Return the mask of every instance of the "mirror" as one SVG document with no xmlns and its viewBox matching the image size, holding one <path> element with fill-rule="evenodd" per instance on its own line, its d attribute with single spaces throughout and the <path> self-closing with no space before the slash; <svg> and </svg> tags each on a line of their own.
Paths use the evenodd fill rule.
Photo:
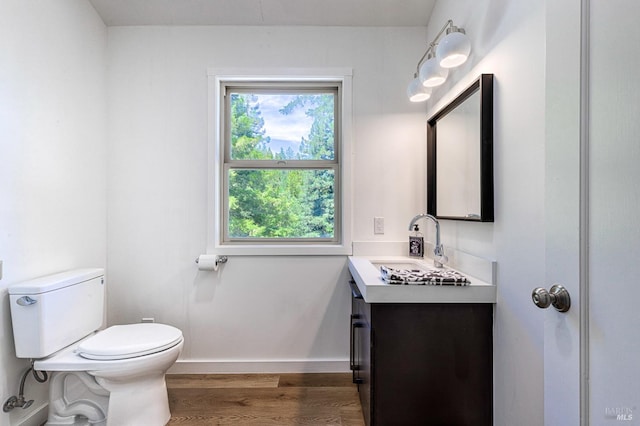
<svg viewBox="0 0 640 426">
<path fill-rule="evenodd" d="M 447 105 L 428 120 L 427 139 L 427 163 L 428 167 L 427 182 L 428 193 L 427 202 L 427 212 L 439 219 L 446 219 L 485 222 L 494 222 L 493 165 L 493 74 L 482 74 L 478 79 Z"/>
</svg>

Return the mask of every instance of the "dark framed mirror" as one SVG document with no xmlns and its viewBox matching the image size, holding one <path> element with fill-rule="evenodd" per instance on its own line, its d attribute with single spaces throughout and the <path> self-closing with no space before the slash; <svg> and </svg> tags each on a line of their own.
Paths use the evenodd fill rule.
<svg viewBox="0 0 640 426">
<path fill-rule="evenodd" d="M 439 219 L 446 219 L 485 222 L 494 222 L 493 157 L 493 74 L 482 74 L 478 79 L 427 121 L 427 212 Z"/>
</svg>

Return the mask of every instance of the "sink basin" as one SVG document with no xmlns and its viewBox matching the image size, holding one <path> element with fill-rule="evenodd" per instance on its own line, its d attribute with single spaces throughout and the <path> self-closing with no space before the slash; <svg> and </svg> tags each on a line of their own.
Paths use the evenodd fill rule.
<svg viewBox="0 0 640 426">
<path fill-rule="evenodd" d="M 423 262 L 418 261 L 414 262 L 410 260 L 395 260 L 383 261 L 378 259 L 376 260 L 371 260 L 371 264 L 378 270 L 383 281 L 387 284 L 398 285 L 398 284 L 413 285 L 441 285 L 464 286 L 469 285 L 470 281 L 466 276 L 449 268 L 440 268 L 430 267 Z"/>
<path fill-rule="evenodd" d="M 372 265 L 378 269 L 382 266 L 389 268 L 397 269 L 402 270 L 414 270 L 427 271 L 431 269 L 425 265 L 420 264 L 411 262 L 381 262 L 371 261 Z"/>
</svg>

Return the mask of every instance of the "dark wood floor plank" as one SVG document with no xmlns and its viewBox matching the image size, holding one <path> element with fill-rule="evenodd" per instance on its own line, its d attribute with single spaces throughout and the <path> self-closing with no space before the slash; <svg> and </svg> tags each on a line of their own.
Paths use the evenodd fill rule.
<svg viewBox="0 0 640 426">
<path fill-rule="evenodd" d="M 183 418 L 173 418 L 168 425 L 186 425 L 190 426 L 199 425 L 235 425 L 258 426 L 292 426 L 307 425 L 312 426 L 317 425 L 340 426 L 344 424 L 339 417 L 323 417 L 319 416 L 307 417 L 289 417 L 277 416 L 270 418 L 263 416 L 215 416 L 217 417 Z"/>
<path fill-rule="evenodd" d="M 350 374 L 333 374 L 227 375 L 167 375 L 167 382 L 170 406 L 172 414 L 170 425 L 188 426 L 211 425 L 260 425 L 264 426 L 315 425 L 364 426 L 357 390 L 350 380 Z"/>
<path fill-rule="evenodd" d="M 176 389 L 169 389 L 170 400 L 176 404 L 176 413 L 186 409 L 190 413 L 212 412 L 219 413 L 233 411 L 239 408 L 263 410 L 271 409 L 288 409 L 332 407 L 355 406 L 359 404 L 357 397 L 351 389 L 335 388 L 292 388 L 279 388 L 275 390 L 266 388 L 220 389 L 182 389 L 178 394 Z"/>
<path fill-rule="evenodd" d="M 351 387 L 355 388 L 352 382 L 352 378 L 350 374 L 338 373 L 287 373 L 285 374 L 280 374 L 280 379 L 278 385 L 280 387 Z"/>
<path fill-rule="evenodd" d="M 261 388 L 263 387 L 274 388 L 278 386 L 280 376 L 277 374 L 174 374 L 166 376 L 167 388 Z"/>
<path fill-rule="evenodd" d="M 358 400 L 358 403 L 356 407 L 340 407 L 341 425 L 344 426 L 364 426 L 363 414 Z"/>
</svg>

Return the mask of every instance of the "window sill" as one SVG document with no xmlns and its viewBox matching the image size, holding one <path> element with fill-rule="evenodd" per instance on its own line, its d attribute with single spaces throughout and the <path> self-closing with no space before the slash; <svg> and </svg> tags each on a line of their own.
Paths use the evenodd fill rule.
<svg viewBox="0 0 640 426">
<path fill-rule="evenodd" d="M 212 254 L 240 256 L 244 255 L 249 256 L 311 256 L 352 255 L 352 244 L 342 245 L 275 245 L 260 245 L 216 245 L 213 250 L 207 250 Z"/>
</svg>

